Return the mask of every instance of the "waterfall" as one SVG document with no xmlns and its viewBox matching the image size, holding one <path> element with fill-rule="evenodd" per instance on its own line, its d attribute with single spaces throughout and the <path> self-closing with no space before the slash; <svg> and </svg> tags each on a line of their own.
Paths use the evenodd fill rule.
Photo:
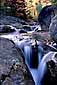
<svg viewBox="0 0 57 85">
<path fill-rule="evenodd" d="M 23 39 L 23 40 L 19 41 L 19 37 L 20 37 L 17 32 L 12 34 L 8 34 L 8 35 L 1 35 L 1 37 L 7 38 L 14 41 L 14 43 L 18 45 L 19 48 L 21 48 L 21 49 L 24 48 L 24 51 L 23 52 L 24 52 L 25 62 L 27 64 L 29 71 L 30 71 L 35 83 L 35 85 L 43 85 L 41 84 L 41 81 L 47 69 L 46 62 L 50 61 L 50 60 L 54 60 L 53 58 L 54 58 L 54 54 L 55 54 L 55 52 L 49 52 L 48 54 L 45 55 L 45 56 L 43 56 L 43 48 L 39 45 L 37 46 L 37 50 L 38 50 L 37 55 L 38 58 L 36 58 L 35 56 L 32 56 L 33 51 L 32 50 L 34 50 L 32 49 L 32 44 L 30 43 L 30 40 L 25 40 Z M 36 59 L 38 59 L 38 62 L 37 62 L 37 68 L 33 68 L 33 66 L 32 66 L 32 58 L 35 57 Z M 16 36 L 18 36 L 16 37 Z M 30 44 L 28 45 L 28 44 Z M 18 39 L 17 39 L 18 38 Z M 35 54 L 36 55 L 36 54 Z M 36 61 L 37 61 L 37 60 Z M 31 68 L 32 67 L 32 68 Z"/>
<path fill-rule="evenodd" d="M 38 52 L 37 52 L 37 56 L 35 56 L 36 57 L 32 56 L 32 53 L 33 51 L 32 51 L 33 50 L 31 45 L 26 45 L 24 46 L 24 56 L 25 56 L 25 62 L 26 63 L 31 73 L 35 83 L 35 85 L 38 85 L 38 66 L 40 63 L 43 56 L 42 54 L 43 54 L 43 48 L 41 46 L 37 46 Z M 33 57 L 34 57 L 35 59 L 34 59 L 37 63 L 36 63 L 36 66 L 34 64 L 35 64 L 35 61 L 34 64 L 32 64 L 32 59 L 33 59 Z M 36 55 L 35 53 L 34 55 Z M 34 65 L 33 67 L 32 65 Z M 39 59 L 37 60 L 37 59 Z M 38 58 L 37 57 L 38 57 Z M 38 62 L 37 62 L 38 61 Z"/>
<path fill-rule="evenodd" d="M 46 63 L 51 60 L 54 60 L 54 56 L 56 52 L 52 52 L 52 51 L 48 53 L 44 56 L 43 57 L 42 59 L 42 55 L 39 55 L 38 58 L 38 63 L 39 61 L 38 65 L 39 63 L 38 68 L 30 68 L 30 66 L 32 62 L 31 58 L 32 60 L 31 56 L 32 50 L 31 52 L 32 48 L 31 50 L 31 45 L 29 46 L 25 46 L 24 49 L 25 61 L 31 73 L 35 83 L 35 85 L 42 85 L 41 80 L 42 82 L 42 77 L 43 79 L 45 72 L 46 74 L 47 68 Z M 40 52 L 39 49 L 38 51 Z M 39 48 L 40 48 L 40 47 L 39 46 Z M 32 67 L 33 67 L 33 66 L 32 65 Z"/>
<path fill-rule="evenodd" d="M 42 85 L 41 82 L 41 81 L 43 77 L 46 72 L 47 68 L 46 63 L 51 60 L 54 60 L 54 56 L 56 52 L 50 52 L 46 54 L 41 61 L 38 68 L 38 81 L 37 85 Z"/>
<path fill-rule="evenodd" d="M 33 67 L 36 66 L 36 69 L 38 67 L 39 63 L 40 63 L 43 56 L 43 48 L 41 46 L 37 46 L 37 48 L 31 45 L 27 46 L 29 45 L 25 46 L 24 47 L 24 53 L 26 62 L 28 62 L 29 66 Z M 36 51 L 36 52 L 35 53 L 35 51 Z M 33 65 L 35 66 L 32 66 Z"/>
<path fill-rule="evenodd" d="M 30 61 L 31 51 L 31 47 L 27 46 L 25 46 L 24 49 L 25 61 L 26 62 L 30 65 Z"/>
</svg>

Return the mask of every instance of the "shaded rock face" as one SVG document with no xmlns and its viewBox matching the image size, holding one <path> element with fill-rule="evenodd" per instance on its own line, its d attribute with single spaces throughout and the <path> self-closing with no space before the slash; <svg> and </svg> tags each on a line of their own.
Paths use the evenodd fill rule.
<svg viewBox="0 0 57 85">
<path fill-rule="evenodd" d="M 40 85 L 57 85 L 57 51 L 56 54 L 53 55 L 54 58 L 50 60 L 49 59 L 46 63 L 46 71 L 44 75 L 41 83 L 43 83 Z M 51 55 L 50 53 L 51 57 L 53 56 Z M 48 57 L 50 57 L 49 55 Z M 55 52 L 54 51 L 54 53 L 55 53 Z"/>
<path fill-rule="evenodd" d="M 42 81 L 42 85 L 57 85 L 57 63 L 56 63 L 52 60 L 50 61 L 48 61 L 47 64 L 47 71 L 45 75 L 44 76 L 43 80 Z M 56 56 L 57 58 L 57 55 Z"/>
<path fill-rule="evenodd" d="M 23 61 L 22 55 L 21 55 L 20 51 L 16 49 L 13 43 L 9 40 L 4 38 L 0 38 L 0 85 L 34 85 L 33 81 L 30 75 L 31 74 L 28 74 L 27 68 Z"/>
<path fill-rule="evenodd" d="M 41 26 L 44 31 L 49 31 L 49 27 L 52 19 L 56 14 L 57 16 L 57 6 L 55 5 L 48 5 L 50 6 L 45 6 L 41 11 L 38 17 L 38 20 Z"/>
</svg>

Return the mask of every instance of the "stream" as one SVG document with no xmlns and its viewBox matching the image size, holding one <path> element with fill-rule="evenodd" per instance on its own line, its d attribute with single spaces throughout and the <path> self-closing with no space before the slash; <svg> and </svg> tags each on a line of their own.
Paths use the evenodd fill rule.
<svg viewBox="0 0 57 85">
<path fill-rule="evenodd" d="M 35 40 L 31 40 L 33 39 L 28 36 L 22 36 L 21 33 L 20 35 L 18 31 L 17 31 L 12 33 L 1 35 L 0 37 L 3 37 L 13 41 L 17 47 L 19 47 L 23 53 L 23 54 L 25 58 L 25 62 L 32 76 L 35 83 L 35 85 L 42 85 L 41 82 L 41 81 L 46 70 L 46 62 L 48 62 L 50 60 L 54 60 L 54 54 L 55 56 L 56 52 L 49 52 L 48 54 L 44 55 L 44 58 L 42 55 L 43 49 L 40 47 L 39 47 L 42 52 L 39 54 L 38 52 L 37 57 L 38 61 L 35 61 L 38 63 L 36 64 L 37 66 L 35 69 L 31 64 L 32 62 L 31 58 L 32 60 L 31 50 L 31 46 L 34 45 L 35 45 Z M 36 43 L 38 44 L 41 42 Z M 32 67 L 29 66 L 31 65 Z M 39 52 L 40 52 L 40 51 L 39 50 Z M 40 56 L 40 54 L 41 54 L 41 55 Z M 41 57 L 38 57 L 39 56 Z M 52 58 L 52 56 L 53 56 L 53 57 Z"/>
</svg>

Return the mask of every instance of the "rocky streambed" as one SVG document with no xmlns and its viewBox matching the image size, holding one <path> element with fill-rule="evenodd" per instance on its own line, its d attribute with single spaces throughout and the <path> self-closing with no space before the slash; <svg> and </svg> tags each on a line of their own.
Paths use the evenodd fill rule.
<svg viewBox="0 0 57 85">
<path fill-rule="evenodd" d="M 54 62 L 53 61 L 47 62 L 46 61 L 50 59 L 50 55 L 52 59 L 53 57 L 53 53 L 50 53 L 52 54 L 45 56 L 47 55 L 43 56 L 43 58 L 40 63 L 38 68 L 37 69 L 33 69 L 29 67 L 29 65 L 25 62 L 24 64 L 24 58 L 26 59 L 26 55 L 25 58 L 22 53 L 23 52 L 20 52 L 24 50 L 23 47 L 27 45 L 29 45 L 29 46 L 34 43 L 35 40 L 33 39 L 35 39 L 41 42 L 45 42 L 46 40 L 48 41 L 52 40 L 50 39 L 50 35 L 46 32 L 42 33 L 41 32 L 36 34 L 34 32 L 32 35 L 24 34 L 23 36 L 22 32 L 20 35 L 19 31 L 17 31 L 10 33 L 6 33 L 5 35 L 3 32 L 1 36 L 0 34 L 0 85 L 28 85 L 26 84 L 31 85 L 50 85 L 50 81 L 51 83 L 52 81 L 52 85 L 53 85 L 53 82 L 56 85 L 57 85 L 57 59 L 54 67 L 54 68 L 52 67 Z M 6 24 L 11 26 L 15 25 L 14 27 L 18 28 L 20 27 L 21 29 L 23 24 L 20 25 L 20 23 L 24 23 L 22 22 L 24 21 L 20 22 L 20 20 L 19 19 L 9 16 L 1 16 L 1 20 L 0 24 L 5 25 L 6 25 Z M 44 70 L 47 66 L 47 75 L 48 73 L 47 79 L 44 75 L 45 71 Z M 51 51 L 52 46 L 49 50 L 48 48 L 48 52 Z M 29 49 L 28 52 L 26 48 L 26 53 L 27 51 L 29 55 Z M 41 80 L 45 81 L 41 83 L 43 84 L 40 83 L 41 81 Z M 44 51 L 46 51 L 45 48 L 47 49 L 45 46 Z M 43 80 L 42 77 L 42 76 L 44 76 Z M 44 65 L 45 63 L 46 67 Z M 55 76 L 52 75 L 54 74 Z M 45 83 L 48 82 L 49 82 L 49 83 Z M 53 49 L 52 51 L 54 51 Z M 33 79 L 31 78 L 33 77 Z M 20 49 L 21 47 L 21 50 Z M 57 58 L 57 55 L 56 56 Z M 31 76 L 32 74 L 32 77 Z"/>
</svg>

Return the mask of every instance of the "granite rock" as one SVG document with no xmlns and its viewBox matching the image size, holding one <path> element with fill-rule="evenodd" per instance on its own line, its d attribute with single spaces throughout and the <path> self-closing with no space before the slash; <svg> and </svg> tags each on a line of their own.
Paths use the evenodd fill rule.
<svg viewBox="0 0 57 85">
<path fill-rule="evenodd" d="M 22 54 L 20 50 L 15 47 L 14 43 L 13 43 L 9 40 L 4 38 L 0 38 L 0 85 L 34 85 L 33 79 L 32 78 L 29 72 L 28 71 L 27 66 L 26 66 L 22 57 Z"/>
</svg>

